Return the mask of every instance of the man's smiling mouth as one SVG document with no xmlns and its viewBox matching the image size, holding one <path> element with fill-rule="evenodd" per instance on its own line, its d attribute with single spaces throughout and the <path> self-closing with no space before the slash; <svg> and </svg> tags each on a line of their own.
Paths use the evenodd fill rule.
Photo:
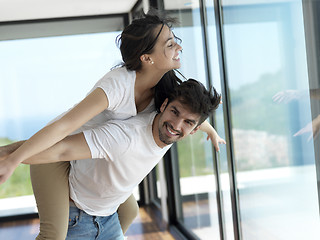
<svg viewBox="0 0 320 240">
<path fill-rule="evenodd" d="M 172 126 L 170 124 L 166 124 L 166 128 L 168 132 L 172 135 L 177 136 L 181 135 L 181 132 L 173 130 Z"/>
</svg>

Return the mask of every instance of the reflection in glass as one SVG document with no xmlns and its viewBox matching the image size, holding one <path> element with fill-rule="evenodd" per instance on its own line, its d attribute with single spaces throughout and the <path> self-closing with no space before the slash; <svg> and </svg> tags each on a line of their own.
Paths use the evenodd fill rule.
<svg viewBox="0 0 320 240">
<path fill-rule="evenodd" d="M 247 240 L 286 239 L 320 239 L 318 201 L 314 149 L 312 142 L 307 140 L 308 136 L 294 134 L 311 121 L 311 110 L 310 105 L 305 40 L 304 31 L 302 1 L 290 1 L 268 4 L 253 3 L 244 5 L 234 1 L 224 1 L 223 10 L 223 24 L 229 93 L 230 94 L 233 150 L 237 171 L 242 237 Z M 281 94 L 288 89 L 307 93 L 301 96 L 295 101 L 281 101 Z"/>
</svg>

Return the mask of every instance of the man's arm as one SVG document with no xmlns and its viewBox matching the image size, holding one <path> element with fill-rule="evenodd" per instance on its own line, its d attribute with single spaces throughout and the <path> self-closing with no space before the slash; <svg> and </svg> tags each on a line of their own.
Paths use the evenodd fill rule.
<svg viewBox="0 0 320 240">
<path fill-rule="evenodd" d="M 1 146 L 0 149 L 0 160 L 3 159 L 13 152 L 21 146 L 25 141 L 18 141 L 20 142 L 15 142 L 11 144 L 5 146 Z"/>
<path fill-rule="evenodd" d="M 310 97 L 316 99 L 320 99 L 320 89 L 310 89 Z"/>
<path fill-rule="evenodd" d="M 50 163 L 64 161 L 70 161 L 75 160 L 86 159 L 91 158 L 91 153 L 84 136 L 82 132 L 78 134 L 72 135 L 67 137 L 46 150 L 29 158 L 22 163 L 27 164 L 35 164 Z"/>
<path fill-rule="evenodd" d="M 75 135 L 69 136 L 54 145 L 48 149 L 33 156 L 23 161 L 23 163 L 28 164 L 35 164 L 50 163 L 62 161 L 68 161 L 82 159 L 91 158 L 91 153 L 84 136 L 83 133 L 80 133 Z M 0 161 L 0 184 L 4 183 L 12 174 L 15 169 L 21 162 L 12 161 L 10 157 L 12 155 L 8 155 L 8 157 L 6 157 Z"/>
</svg>

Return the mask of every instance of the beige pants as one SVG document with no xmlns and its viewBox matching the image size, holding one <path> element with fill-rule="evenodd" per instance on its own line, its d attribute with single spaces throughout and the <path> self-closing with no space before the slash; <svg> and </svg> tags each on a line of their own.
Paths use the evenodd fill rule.
<svg viewBox="0 0 320 240">
<path fill-rule="evenodd" d="M 68 179 L 70 166 L 70 162 L 60 162 L 58 163 L 35 165 L 31 165 L 30 170 L 32 185 L 37 204 L 40 221 L 40 233 L 36 239 L 39 240 L 45 239 L 64 240 L 66 237 L 68 228 L 69 208 L 69 190 Z M 118 212 L 120 223 L 124 234 L 138 213 L 138 206 L 133 194 L 127 200 L 127 201 L 120 205 Z"/>
</svg>

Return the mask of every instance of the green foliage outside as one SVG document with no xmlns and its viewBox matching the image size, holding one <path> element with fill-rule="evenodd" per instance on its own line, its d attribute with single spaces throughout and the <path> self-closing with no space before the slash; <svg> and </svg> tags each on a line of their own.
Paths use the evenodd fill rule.
<svg viewBox="0 0 320 240">
<path fill-rule="evenodd" d="M 9 144 L 13 142 L 7 138 L 0 138 L 0 146 L 8 145 Z"/>
<path fill-rule="evenodd" d="M 0 199 L 3 198 L 15 197 L 17 196 L 32 195 L 33 193 L 31 185 L 31 183 L 29 171 L 29 165 L 20 164 L 11 177 L 3 184 L 0 187 Z M 6 138 L 0 138 L 0 146 L 6 145 L 11 143 L 13 142 Z"/>
<path fill-rule="evenodd" d="M 272 97 L 277 93 L 285 89 L 282 83 L 283 83 L 282 74 L 279 72 L 274 74 L 264 74 L 258 81 L 243 86 L 236 90 L 231 89 L 230 93 L 231 97 L 232 127 L 238 129 L 249 130 L 266 131 L 271 134 L 277 134 L 279 135 L 286 134 L 287 129 L 283 126 L 288 126 L 288 105 L 284 104 L 278 104 L 272 101 Z"/>
<path fill-rule="evenodd" d="M 211 148 L 211 141 L 205 144 L 206 140 L 206 134 L 200 131 L 199 131 L 193 135 L 191 135 L 186 138 L 182 140 L 177 144 L 179 160 L 180 177 L 186 177 L 213 174 L 213 160 Z"/>
<path fill-rule="evenodd" d="M 287 135 L 289 130 L 289 107 L 285 104 L 278 104 L 272 101 L 272 97 L 277 93 L 285 89 L 283 85 L 282 73 L 278 72 L 273 74 L 265 74 L 257 81 L 243 86 L 236 90 L 230 89 L 232 129 L 264 131 L 274 135 Z M 213 174 L 212 165 L 210 170 L 210 161 L 213 161 L 212 153 L 211 149 L 205 146 L 206 136 L 200 132 L 183 140 L 177 144 L 178 148 L 180 175 L 182 177 L 197 176 L 209 174 Z M 253 166 L 247 164 L 247 159 L 237 159 L 239 170 L 253 170 Z M 222 121 L 222 114 L 215 116 L 218 121 Z M 206 154 L 211 156 L 206 156 Z"/>
</svg>

